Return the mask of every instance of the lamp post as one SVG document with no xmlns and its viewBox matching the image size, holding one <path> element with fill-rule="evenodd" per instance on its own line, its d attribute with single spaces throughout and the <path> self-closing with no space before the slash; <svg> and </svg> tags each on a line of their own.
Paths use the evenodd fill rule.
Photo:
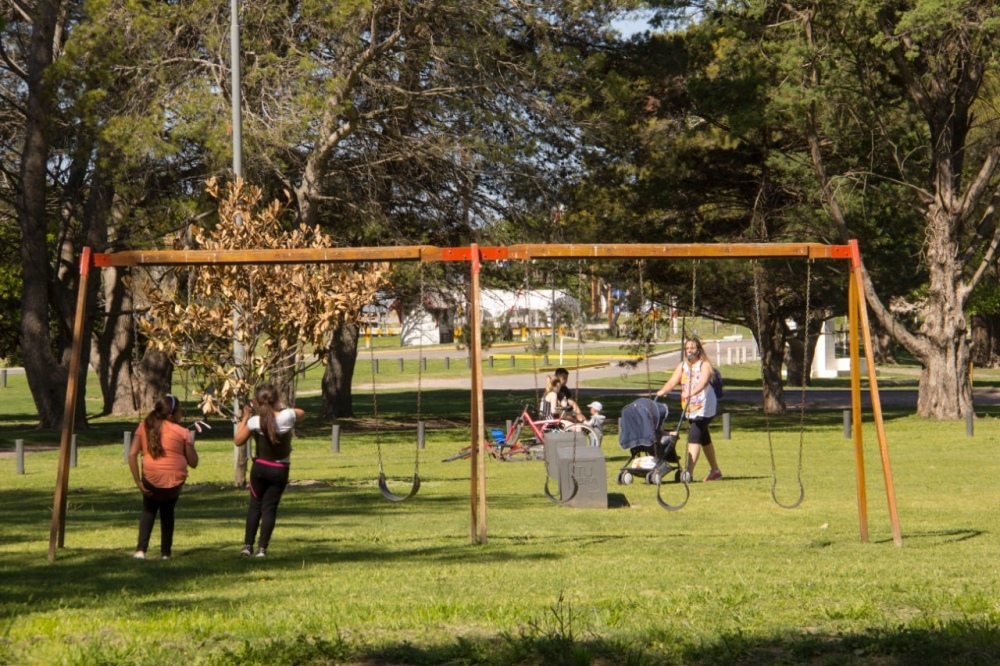
<svg viewBox="0 0 1000 666">
<path fill-rule="evenodd" d="M 242 149 L 241 85 L 241 69 L 239 53 L 240 49 L 239 15 L 239 0 L 230 0 L 231 22 L 231 51 L 230 55 L 231 69 L 232 130 L 233 152 L 233 171 L 237 178 L 243 178 Z"/>
<path fill-rule="evenodd" d="M 555 349 L 557 328 L 556 319 L 556 288 L 555 273 L 554 268 L 550 274 L 551 284 L 551 297 L 550 308 L 551 326 L 550 349 Z M 560 227 L 561 219 L 565 207 L 562 203 L 552 207 L 550 211 L 553 235 L 561 240 L 562 235 Z"/>
<path fill-rule="evenodd" d="M 241 85 L 239 14 L 239 0 L 230 0 L 231 22 L 231 47 L 230 52 L 231 74 L 231 109 L 233 160 L 233 170 L 235 177 L 240 181 L 243 177 L 242 144 Z M 248 444 L 234 448 L 234 484 L 242 488 L 246 482 L 246 467 L 248 456 Z M 238 303 L 233 313 L 233 350 L 234 362 L 239 369 L 245 364 L 246 351 L 239 339 L 238 333 L 241 305 Z M 234 398 L 233 413 L 239 417 L 241 409 L 238 396 Z M 242 226 L 242 217 L 238 214 L 234 221 L 237 227 Z M 234 422 L 234 434 L 238 426 Z"/>
</svg>

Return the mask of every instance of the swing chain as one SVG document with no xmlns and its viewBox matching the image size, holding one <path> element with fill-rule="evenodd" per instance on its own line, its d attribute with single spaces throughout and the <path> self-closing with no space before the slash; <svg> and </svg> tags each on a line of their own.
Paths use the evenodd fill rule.
<svg viewBox="0 0 1000 666">
<path fill-rule="evenodd" d="M 691 314 L 693 319 L 696 315 L 696 302 L 697 280 L 697 267 L 698 261 L 694 260 L 692 263 L 692 291 Z"/>
<path fill-rule="evenodd" d="M 373 420 L 375 424 L 375 439 L 377 451 L 378 468 L 380 477 L 384 476 L 383 460 L 382 455 L 380 421 L 378 409 L 378 401 L 376 383 L 376 361 L 374 352 L 374 348 L 369 335 L 368 337 L 371 377 Z M 364 332 L 368 332 L 367 324 L 364 324 L 366 328 Z"/>
<path fill-rule="evenodd" d="M 803 485 L 801 481 L 803 465 L 804 433 L 807 379 L 809 375 L 809 370 L 808 366 L 809 360 L 808 345 L 810 316 L 811 312 L 811 275 L 812 259 L 807 261 L 807 276 L 803 341 L 802 383 L 801 392 L 800 421 L 798 462 L 797 474 L 800 486 Z"/>
<path fill-rule="evenodd" d="M 645 343 L 644 364 L 646 376 L 647 393 L 650 395 L 653 393 L 651 376 L 650 353 L 651 349 L 648 341 Z M 639 311 L 641 312 L 645 302 L 644 289 L 644 260 L 638 260 L 638 276 L 640 300 Z M 644 320 L 643 330 L 645 333 L 645 322 Z"/>
<path fill-rule="evenodd" d="M 776 489 L 778 481 L 776 462 L 771 431 L 769 414 L 765 405 L 764 412 L 772 476 L 771 496 L 779 507 L 787 509 L 793 509 L 799 506 L 804 499 L 805 489 L 802 480 L 803 460 L 805 404 L 806 392 L 805 379 L 807 350 L 804 351 L 802 386 L 802 399 L 800 407 L 800 431 L 797 473 L 797 481 L 800 492 L 798 498 L 790 504 L 784 504 L 778 500 Z M 763 343 L 764 333 L 760 311 L 761 294 L 759 283 L 759 266 L 755 260 L 754 265 L 754 311 L 758 333 L 758 343 Z M 811 280 L 811 259 L 807 265 L 806 317 L 804 341 L 804 347 L 808 342 L 808 319 L 810 304 Z M 766 381 L 763 362 L 761 368 L 762 381 Z"/>
<path fill-rule="evenodd" d="M 424 342 L 423 329 L 421 326 L 421 333 L 418 339 L 417 398 L 416 404 L 417 418 L 417 423 L 419 424 L 423 421 L 422 412 L 422 381 L 424 360 Z M 422 260 L 419 265 L 419 285 L 420 307 L 422 311 L 426 308 L 425 301 L 425 279 L 424 264 Z M 416 447 L 414 470 L 414 475 L 417 476 L 419 472 L 419 460 L 420 442 L 418 441 Z"/>
</svg>

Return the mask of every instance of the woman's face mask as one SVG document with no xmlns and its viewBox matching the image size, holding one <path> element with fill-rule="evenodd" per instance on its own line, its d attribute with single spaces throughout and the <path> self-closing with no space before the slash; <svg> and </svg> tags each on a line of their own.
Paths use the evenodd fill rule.
<svg viewBox="0 0 1000 666">
<path fill-rule="evenodd" d="M 686 356 L 688 361 L 692 361 L 696 360 L 699 356 L 700 355 L 698 351 L 694 350 L 695 351 L 687 351 Z"/>
</svg>

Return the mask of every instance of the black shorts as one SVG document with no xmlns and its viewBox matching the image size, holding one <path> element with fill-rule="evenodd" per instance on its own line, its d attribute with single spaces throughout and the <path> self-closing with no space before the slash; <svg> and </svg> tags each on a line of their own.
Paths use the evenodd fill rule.
<svg viewBox="0 0 1000 666">
<path fill-rule="evenodd" d="M 714 417 L 697 417 L 689 421 L 689 428 L 687 442 L 690 444 L 698 444 L 703 446 L 712 445 L 712 439 L 709 430 L 709 425 Z"/>
</svg>

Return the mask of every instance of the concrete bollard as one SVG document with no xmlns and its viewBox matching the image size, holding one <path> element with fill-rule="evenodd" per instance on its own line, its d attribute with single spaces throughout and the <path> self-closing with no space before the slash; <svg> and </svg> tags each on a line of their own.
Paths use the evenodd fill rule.
<svg viewBox="0 0 1000 666">
<path fill-rule="evenodd" d="M 731 413 L 725 412 L 727 413 L 723 413 L 723 440 L 731 440 Z"/>
<path fill-rule="evenodd" d="M 77 468 L 77 435 L 73 434 L 71 438 L 70 459 L 70 468 Z"/>
<path fill-rule="evenodd" d="M 849 409 L 843 411 L 843 433 L 845 439 L 851 439 L 852 435 L 852 411 Z"/>
<path fill-rule="evenodd" d="M 132 441 L 132 431 L 125 431 L 123 438 L 123 461 L 127 463 L 129 451 L 131 447 Z"/>
<path fill-rule="evenodd" d="M 489 354 L 488 359 L 488 365 L 489 369 L 494 367 L 494 356 Z"/>
<path fill-rule="evenodd" d="M 425 422 L 420 420 L 417 424 L 417 436 L 418 450 L 425 450 Z"/>
<path fill-rule="evenodd" d="M 335 454 L 340 453 L 340 425 L 334 424 L 331 431 L 331 452 Z"/>
<path fill-rule="evenodd" d="M 378 360 L 377 358 L 372 360 L 374 368 L 374 371 L 377 375 L 379 372 L 379 358 Z"/>
<path fill-rule="evenodd" d="M 403 372 L 404 370 L 404 360 L 403 358 L 399 358 L 398 360 L 399 372 Z"/>
<path fill-rule="evenodd" d="M 7 388 L 7 369 L 0 369 L 0 385 L 3 388 Z"/>
<path fill-rule="evenodd" d="M 516 367 L 516 359 L 515 355 L 510 355 L 510 367 L 512 368 Z"/>
<path fill-rule="evenodd" d="M 971 411 L 966 413 L 966 435 L 971 438 L 974 434 L 974 412 Z"/>
<path fill-rule="evenodd" d="M 25 475 L 24 456 L 24 440 L 22 439 L 15 440 L 16 464 L 16 473 L 19 475 Z"/>
<path fill-rule="evenodd" d="M 425 356 L 421 358 L 422 367 L 422 371 L 426 372 L 428 368 L 428 360 Z"/>
<path fill-rule="evenodd" d="M 450 361 L 450 357 L 445 356 L 444 361 L 445 370 L 450 370 L 450 365 L 451 365 Z"/>
</svg>

